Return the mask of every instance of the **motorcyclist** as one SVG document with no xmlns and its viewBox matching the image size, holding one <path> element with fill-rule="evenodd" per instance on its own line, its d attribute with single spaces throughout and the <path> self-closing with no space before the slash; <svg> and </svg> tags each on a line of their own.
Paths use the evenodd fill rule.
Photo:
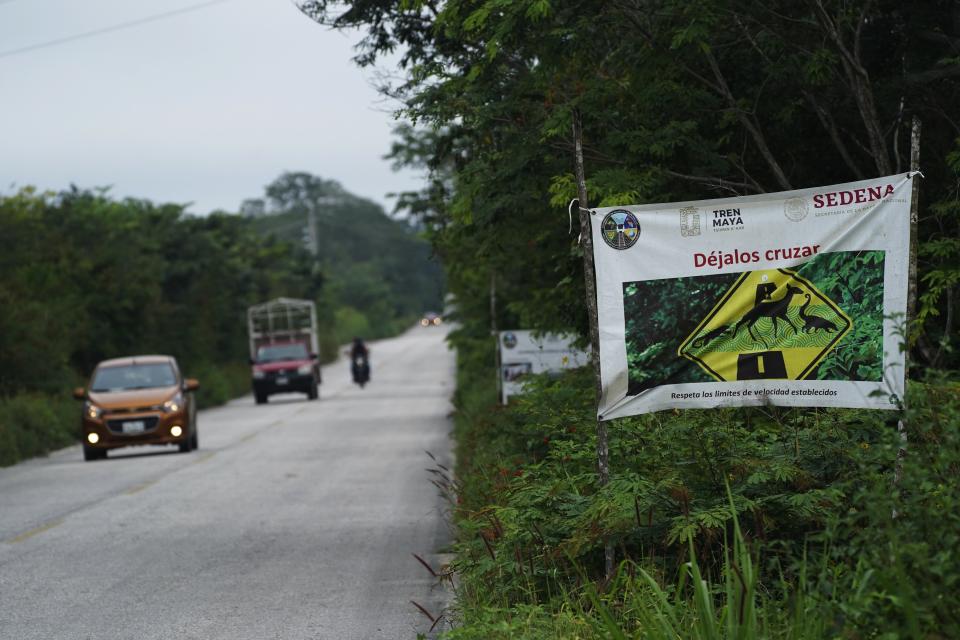
<svg viewBox="0 0 960 640">
<path fill-rule="evenodd" d="M 351 358 L 351 370 L 354 382 L 362 385 L 369 381 L 370 376 L 369 355 L 369 351 L 361 338 L 354 337 L 350 352 Z"/>
</svg>

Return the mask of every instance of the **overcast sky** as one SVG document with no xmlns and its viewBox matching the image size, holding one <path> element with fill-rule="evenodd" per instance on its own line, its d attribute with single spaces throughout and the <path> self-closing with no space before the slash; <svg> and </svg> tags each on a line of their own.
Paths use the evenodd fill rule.
<svg viewBox="0 0 960 640">
<path fill-rule="evenodd" d="M 109 33 L 12 55 L 4 53 L 194 5 L 200 0 L 0 0 L 0 194 L 27 185 L 59 190 L 73 183 L 81 187 L 110 186 L 112 195 L 143 197 L 159 202 L 193 203 L 189 211 L 204 214 L 217 208 L 236 211 L 244 198 L 262 196 L 264 186 L 285 170 L 301 170 L 340 181 L 348 190 L 392 208 L 387 192 L 419 188 L 421 180 L 417 172 L 394 173 L 382 156 L 390 150 L 393 105 L 384 103 L 370 83 L 371 76 L 350 61 L 358 34 L 343 35 L 311 22 L 288 0 L 228 0 L 190 12 Z"/>
</svg>

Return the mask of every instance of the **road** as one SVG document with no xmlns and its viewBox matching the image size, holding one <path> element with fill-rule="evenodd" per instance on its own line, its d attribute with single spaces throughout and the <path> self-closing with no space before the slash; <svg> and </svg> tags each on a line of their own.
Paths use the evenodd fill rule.
<svg viewBox="0 0 960 640">
<path fill-rule="evenodd" d="M 187 455 L 163 447 L 114 450 L 107 460 L 84 463 L 79 445 L 0 471 L 0 638 L 5 639 L 335 639 L 414 638 L 431 624 L 409 601 L 414 600 L 435 614 L 443 606 L 444 592 L 410 554 L 417 553 L 436 566 L 448 538 L 444 503 L 425 470 L 434 465 L 425 450 L 449 467 L 450 448 L 448 415 L 454 379 L 453 356 L 446 348 L 443 328 L 417 328 L 398 338 L 371 344 L 372 383 L 363 391 L 350 382 L 346 361 L 325 367 L 320 401 L 308 402 L 303 395 L 272 396 L 268 405 L 256 406 L 250 396 L 199 414 L 200 449 Z"/>
</svg>

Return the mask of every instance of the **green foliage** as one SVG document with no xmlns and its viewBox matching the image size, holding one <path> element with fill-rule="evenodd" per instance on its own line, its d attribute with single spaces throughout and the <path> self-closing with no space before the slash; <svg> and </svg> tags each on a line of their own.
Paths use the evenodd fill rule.
<svg viewBox="0 0 960 640">
<path fill-rule="evenodd" d="M 9 243 L 0 259 L 0 401 L 7 404 L 6 429 L 16 437 L 6 436 L 2 454 L 5 464 L 69 443 L 76 434 L 79 407 L 71 398 L 69 411 L 57 400 L 49 400 L 58 412 L 43 408 L 47 398 L 60 398 L 66 389 L 81 384 L 97 362 L 106 358 L 141 353 L 165 353 L 177 357 L 186 376 L 200 378 L 199 403 L 204 406 L 223 402 L 248 388 L 245 313 L 248 305 L 276 295 L 317 296 L 322 282 L 302 253 L 282 242 L 260 236 L 246 219 L 217 212 L 205 218 L 187 217 L 178 205 L 156 205 L 135 199 L 116 201 L 101 192 L 72 190 L 56 195 L 25 190 L 0 200 L 0 224 Z"/>
<path fill-rule="evenodd" d="M 346 306 L 336 310 L 334 325 L 336 328 L 336 344 L 340 345 L 350 341 L 353 336 L 367 336 L 371 334 L 370 322 L 366 316 L 350 306 Z"/>
<path fill-rule="evenodd" d="M 507 409 L 493 406 L 493 327 L 587 332 L 582 253 L 567 205 L 575 195 L 572 114 L 580 113 L 589 205 L 668 202 L 832 184 L 904 171 L 909 165 L 909 123 L 914 114 L 923 120 L 919 214 L 919 315 L 909 334 L 914 378 L 922 379 L 927 368 L 960 369 L 956 340 L 960 154 L 954 113 L 960 112 L 960 82 L 952 66 L 960 8 L 946 0 L 860 3 L 653 0 L 649 2 L 450 0 L 441 3 L 304 0 L 305 13 L 337 28 L 360 28 L 365 35 L 356 59 L 365 66 L 399 50 L 405 74 L 388 92 L 404 101 L 402 115 L 408 118 L 391 155 L 397 163 L 429 171 L 429 187 L 400 201 L 420 221 L 442 260 L 461 324 L 452 337 L 460 358 L 458 413 L 460 627 L 454 637 L 643 637 L 629 598 L 649 588 L 637 602 L 657 603 L 657 589 L 640 580 L 615 582 L 592 599 L 586 587 L 601 575 L 603 539 L 662 585 L 672 584 L 692 545 L 703 575 L 723 575 L 723 539 L 731 540 L 735 513 L 749 543 L 766 545 L 758 575 L 758 624 L 798 601 L 816 612 L 757 634 L 788 637 L 949 637 L 957 635 L 949 609 L 960 610 L 953 590 L 957 560 L 933 545 L 938 535 L 952 544 L 956 523 L 935 515 L 919 497 L 956 489 L 955 472 L 925 486 L 928 470 L 908 471 L 912 458 L 955 461 L 956 443 L 945 436 L 911 445 L 899 491 L 890 490 L 893 461 L 888 413 L 759 409 L 657 414 L 611 424 L 611 480 L 603 489 L 595 484 L 592 382 L 586 372 L 538 384 L 533 392 Z M 822 262 L 815 277 L 848 314 L 864 318 L 820 366 L 817 376 L 874 379 L 882 375 L 872 329 L 879 323 L 878 255 L 865 254 Z M 662 341 L 634 347 L 630 361 L 639 385 L 676 375 L 662 359 L 673 347 Z M 638 285 L 626 293 L 633 330 L 681 322 Z M 933 384 L 912 386 L 911 412 L 929 402 L 932 423 L 947 419 L 956 432 L 955 397 Z M 688 582 L 674 606 L 703 612 L 711 600 L 693 597 Z M 891 501 L 911 502 L 912 515 L 890 520 Z M 872 547 L 859 565 L 853 540 Z M 913 526 L 924 527 L 919 547 L 908 538 Z M 715 613 L 724 605 L 724 593 L 712 591 Z M 862 505 L 873 495 L 884 498 L 873 511 Z M 896 561 L 894 542 L 911 553 Z M 805 566 L 817 568 L 806 590 Z M 692 625 L 674 635 L 694 636 Z M 806 544 L 812 561 L 800 562 Z"/>
<path fill-rule="evenodd" d="M 895 629 L 901 638 L 954 628 L 960 570 L 956 496 L 960 495 L 960 401 L 956 384 L 934 380 L 910 386 L 910 442 L 900 486 L 890 490 L 899 436 L 888 412 L 768 408 L 660 413 L 610 422 L 610 484 L 598 487 L 590 371 L 579 370 L 558 379 L 535 379 L 532 390 L 505 408 L 493 404 L 494 391 L 486 357 L 489 338 L 456 336 L 460 358 L 456 421 L 458 475 L 456 515 L 459 533 L 454 566 L 458 573 L 457 627 L 449 637 L 615 637 L 820 638 Z M 611 539 L 623 564 L 615 581 L 591 595 L 593 580 L 602 573 L 602 547 Z M 753 603 L 755 620 L 731 625 L 731 611 L 741 611 L 740 602 Z"/>
<path fill-rule="evenodd" d="M 719 274 L 713 275 L 624 284 L 624 307 L 628 364 L 630 375 L 630 393 L 635 394 L 647 388 L 668 382 L 674 383 L 711 381 L 710 377 L 692 362 L 678 356 L 677 351 L 681 344 L 706 317 L 736 280 L 739 274 Z M 701 345 L 697 346 L 714 347 L 713 343 Z"/>
<path fill-rule="evenodd" d="M 882 380 L 883 348 L 877 338 L 883 334 L 884 252 L 873 251 L 869 252 L 841 252 L 821 255 L 799 267 L 798 273 L 815 284 L 817 288 L 840 307 L 853 321 L 853 329 L 821 362 L 814 377 L 818 379 Z"/>
<path fill-rule="evenodd" d="M 201 409 L 220 405 L 249 391 L 250 387 L 250 374 L 249 367 L 243 362 L 232 362 L 216 365 L 209 363 L 202 363 L 191 373 L 201 381 L 201 387 L 197 393 L 197 406 Z"/>
<path fill-rule="evenodd" d="M 624 284 L 624 308 L 631 395 L 662 383 L 704 382 L 712 379 L 692 362 L 679 356 L 678 349 L 730 289 L 740 274 L 718 274 L 714 275 L 628 283 Z M 812 375 L 818 379 L 847 380 L 882 380 L 882 345 L 878 339 L 883 333 L 884 254 L 875 252 L 844 252 L 821 254 L 795 270 L 842 310 L 853 321 L 853 327 L 828 353 Z M 818 302 L 802 310 L 800 304 L 791 305 L 787 314 L 800 332 L 784 329 L 778 343 L 782 348 L 830 347 L 836 333 L 825 331 L 803 331 L 804 321 L 802 314 L 813 315 L 840 324 L 832 310 Z M 704 330 L 691 342 L 690 352 L 741 352 L 755 348 L 747 331 L 733 332 L 732 321 L 718 337 Z M 774 326 L 765 318 L 757 330 L 773 331 Z"/>
<path fill-rule="evenodd" d="M 399 49 L 406 74 L 387 90 L 404 101 L 401 114 L 414 123 L 402 126 L 392 156 L 398 164 L 429 171 L 429 187 L 419 194 L 404 194 L 400 204 L 421 220 L 448 270 L 449 288 L 461 301 L 484 296 L 494 276 L 498 290 L 497 326 L 586 332 L 581 255 L 568 228 L 566 205 L 575 195 L 570 117 L 575 109 L 583 115 L 587 188 L 590 205 L 664 202 L 830 184 L 904 170 L 908 164 L 910 116 L 923 119 L 922 164 L 925 176 L 920 193 L 920 309 L 914 335 L 916 361 L 941 368 L 958 368 L 960 353 L 951 345 L 957 310 L 957 177 L 960 164 L 955 123 L 948 114 L 958 111 L 960 88 L 956 74 L 948 73 L 953 35 L 937 36 L 959 9 L 947 2 L 876 2 L 860 9 L 848 3 L 770 3 L 663 0 L 648 3 L 516 2 L 457 0 L 438 4 L 307 0 L 300 3 L 308 16 L 339 28 L 358 28 L 366 34 L 357 57 L 363 65 Z M 876 367 L 856 337 L 820 370 L 842 369 L 873 379 Z M 489 310 L 478 308 L 469 319 L 489 328 Z"/>
<path fill-rule="evenodd" d="M 902 480 L 894 486 L 891 481 L 891 466 L 902 443 L 894 428 L 884 429 L 879 440 L 860 449 L 852 479 L 841 488 L 848 497 L 845 509 L 833 514 L 824 533 L 817 537 L 828 550 L 819 590 L 828 598 L 836 620 L 835 626 L 860 629 L 864 637 L 957 637 L 960 633 L 960 501 L 960 389 L 956 382 L 932 379 L 929 385 L 912 384 L 908 392 L 906 418 L 907 447 L 902 462 Z"/>
<path fill-rule="evenodd" d="M 333 360 L 337 346 L 357 336 L 374 339 L 390 336 L 407 327 L 426 311 L 442 311 L 443 295 L 442 275 L 438 264 L 431 260 L 430 245 L 419 237 L 417 229 L 402 220 L 389 218 L 377 204 L 349 193 L 336 182 L 307 174 L 287 172 L 265 188 L 267 198 L 252 216 L 252 223 L 259 232 L 296 246 L 303 245 L 312 214 L 314 229 L 311 242 L 315 241 L 314 270 L 323 275 L 324 287 L 318 302 L 325 348 L 321 349 L 325 361 Z"/>
<path fill-rule="evenodd" d="M 920 245 L 919 264 L 924 266 L 920 280 L 924 288 L 920 293 L 916 322 L 922 332 L 914 332 L 918 349 L 933 366 L 951 366 L 957 357 L 955 342 L 955 320 L 957 300 L 957 290 L 960 285 L 960 235 L 957 231 L 957 226 L 960 221 L 960 191 L 955 188 L 949 196 L 942 199 L 930 207 L 931 218 L 936 224 L 934 233 Z M 955 186 L 960 183 L 960 139 L 956 139 L 956 149 L 948 155 L 947 162 Z"/>
<path fill-rule="evenodd" d="M 8 398 L 0 398 L 0 466 L 10 465 L 24 458 L 45 454 L 53 450 L 67 445 L 75 441 L 79 434 L 80 418 L 76 403 L 72 398 L 62 395 L 57 396 L 35 393 L 27 393 Z"/>
<path fill-rule="evenodd" d="M 0 464 L 8 464 L 73 441 L 79 418 L 78 403 L 59 401 L 65 390 L 82 384 L 95 365 L 105 358 L 144 353 L 162 353 L 176 356 L 186 376 L 200 379 L 199 406 L 206 407 L 222 403 L 250 389 L 245 312 L 250 305 L 280 296 L 318 300 L 324 359 L 335 359 L 338 346 L 356 334 L 378 339 L 407 328 L 428 303 L 438 309 L 441 296 L 439 270 L 428 262 L 429 248 L 408 225 L 388 219 L 376 205 L 347 193 L 335 183 L 303 174 L 286 174 L 266 189 L 271 205 L 283 209 L 278 215 L 254 217 L 215 213 L 203 218 L 187 216 L 180 205 L 157 205 L 138 199 L 114 200 L 101 191 L 70 190 L 59 194 L 39 194 L 28 188 L 0 199 L 0 223 L 6 245 L 0 260 Z M 341 202 L 321 218 L 323 260 L 317 261 L 301 245 L 300 232 L 306 211 L 324 197 Z M 258 208 L 245 203 L 247 213 Z"/>
<path fill-rule="evenodd" d="M 220 363 L 243 357 L 245 341 L 244 313 L 247 305 L 274 291 L 318 288 L 299 257 L 283 244 L 259 238 L 242 218 L 217 213 L 205 218 L 186 218 L 178 205 L 156 206 L 142 200 L 115 201 L 99 193 L 72 191 L 55 196 L 24 191 L 13 197 L 0 199 L 0 222 L 12 241 L 0 259 L 0 351 L 5 365 L 0 370 L 0 397 L 24 390 L 57 391 L 82 380 L 99 360 L 112 356 L 149 352 L 169 353 L 177 357 L 187 374 L 201 362 Z"/>
</svg>

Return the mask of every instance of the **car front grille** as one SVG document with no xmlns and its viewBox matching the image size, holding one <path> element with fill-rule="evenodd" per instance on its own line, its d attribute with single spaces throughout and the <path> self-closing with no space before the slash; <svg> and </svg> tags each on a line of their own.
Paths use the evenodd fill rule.
<svg viewBox="0 0 960 640">
<path fill-rule="evenodd" d="M 160 405 L 151 405 L 151 406 L 124 408 L 111 409 L 109 412 L 112 414 L 137 413 L 147 412 L 152 411 L 158 411 L 163 407 Z"/>
<path fill-rule="evenodd" d="M 121 434 L 123 433 L 123 423 L 134 420 L 133 418 L 129 419 L 117 419 L 107 420 L 106 423 L 108 428 L 112 433 Z M 144 423 L 144 429 L 146 433 L 156 428 L 159 421 L 159 416 L 149 416 L 151 417 L 136 418 L 135 420 L 142 420 Z"/>
<path fill-rule="evenodd" d="M 297 375 L 297 369 L 289 369 L 287 370 L 280 370 L 268 372 L 267 375 L 269 378 L 284 377 L 289 377 Z"/>
</svg>

